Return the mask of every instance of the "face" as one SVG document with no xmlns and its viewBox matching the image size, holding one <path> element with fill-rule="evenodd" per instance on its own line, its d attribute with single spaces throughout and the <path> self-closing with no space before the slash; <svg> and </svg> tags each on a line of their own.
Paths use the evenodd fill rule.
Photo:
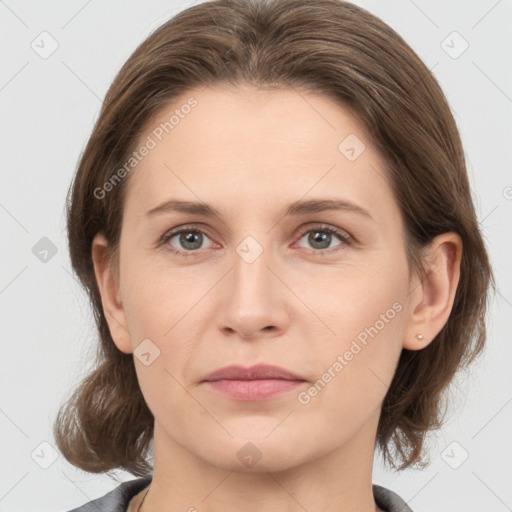
<svg viewBox="0 0 512 512">
<path fill-rule="evenodd" d="M 117 297 L 120 305 L 110 311 L 127 335 L 112 334 L 120 351 L 132 352 L 141 389 L 155 419 L 155 446 L 179 446 L 203 462 L 235 471 L 283 470 L 356 445 L 372 450 L 380 409 L 403 347 L 411 299 L 401 214 L 385 178 L 383 161 L 355 115 L 324 95 L 286 89 L 261 91 L 246 86 L 235 89 L 211 88 L 190 91 L 157 115 L 139 141 L 150 148 L 131 172 L 124 207 L 121 236 Z M 228 379 L 206 382 L 210 373 L 233 364 L 248 368 L 260 364 L 277 366 L 292 373 L 295 378 Z M 172 128 L 161 129 L 178 108 Z M 247 463 L 251 456 L 259 461 L 254 465 Z"/>
</svg>

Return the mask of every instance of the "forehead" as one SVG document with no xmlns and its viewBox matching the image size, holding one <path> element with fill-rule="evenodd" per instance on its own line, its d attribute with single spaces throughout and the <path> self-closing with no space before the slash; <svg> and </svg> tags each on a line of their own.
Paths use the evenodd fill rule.
<svg viewBox="0 0 512 512">
<path fill-rule="evenodd" d="M 266 205 L 274 202 L 277 207 L 305 196 L 344 196 L 372 207 L 376 215 L 385 215 L 384 208 L 396 208 L 384 172 L 384 163 L 356 115 L 327 95 L 302 91 L 293 88 L 262 90 L 250 86 L 231 88 L 217 86 L 191 90 L 177 98 L 153 117 L 140 137 L 138 147 L 151 147 L 132 171 L 124 208 L 135 208 L 139 215 L 164 200 L 174 197 L 240 208 Z"/>
</svg>

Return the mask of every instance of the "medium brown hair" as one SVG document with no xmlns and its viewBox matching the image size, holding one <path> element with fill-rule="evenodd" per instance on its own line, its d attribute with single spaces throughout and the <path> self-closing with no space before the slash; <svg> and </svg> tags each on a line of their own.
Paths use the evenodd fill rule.
<svg viewBox="0 0 512 512">
<path fill-rule="evenodd" d="M 62 406 L 53 426 L 58 447 L 69 462 L 86 471 L 96 473 L 124 469 L 139 477 L 153 470 L 148 460 L 153 432 L 153 417 L 139 388 L 132 355 L 118 351 L 109 331 L 93 269 L 91 247 L 94 236 L 102 231 L 109 242 L 109 257 L 113 264 L 117 261 L 124 197 L 129 175 L 99 199 L 97 192 L 129 158 L 149 121 L 178 96 L 194 88 L 211 84 L 252 85 L 262 88 L 295 88 L 327 94 L 359 117 L 386 164 L 385 171 L 404 220 L 404 243 L 410 270 L 425 278 L 422 251 L 436 235 L 451 231 L 458 233 L 463 243 L 460 279 L 449 319 L 434 340 L 421 351 L 403 350 L 393 379 L 383 403 L 376 441 L 388 465 L 402 469 L 417 463 L 424 466 L 424 443 L 427 432 L 440 427 L 445 413 L 441 400 L 456 371 L 467 366 L 483 349 L 486 337 L 485 319 L 489 286 L 495 283 L 473 205 L 459 133 L 447 101 L 432 73 L 399 35 L 378 18 L 358 6 L 338 0 L 212 0 L 183 10 L 152 33 L 130 56 L 109 88 L 93 131 L 81 159 L 68 196 L 68 232 L 71 264 L 90 297 L 100 337 L 96 366 Z"/>
</svg>

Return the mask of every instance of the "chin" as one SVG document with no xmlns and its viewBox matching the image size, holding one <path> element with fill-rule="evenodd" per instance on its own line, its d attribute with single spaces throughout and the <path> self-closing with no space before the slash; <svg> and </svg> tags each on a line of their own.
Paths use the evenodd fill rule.
<svg viewBox="0 0 512 512">
<path fill-rule="evenodd" d="M 230 471 L 241 473 L 277 472 L 290 469 L 299 465 L 307 460 L 307 453 L 303 453 L 296 447 L 304 447 L 303 443 L 295 443 L 290 437 L 286 443 L 282 437 L 273 439 L 269 437 L 247 436 L 231 439 L 223 444 L 213 442 L 208 447 L 209 449 L 201 452 L 201 457 L 217 467 Z"/>
</svg>

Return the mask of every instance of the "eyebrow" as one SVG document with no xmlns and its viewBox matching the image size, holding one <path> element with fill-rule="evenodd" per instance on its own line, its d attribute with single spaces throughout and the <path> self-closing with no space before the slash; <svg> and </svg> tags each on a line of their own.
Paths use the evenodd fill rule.
<svg viewBox="0 0 512 512">
<path fill-rule="evenodd" d="M 345 200 L 321 199 L 312 199 L 310 200 L 299 200 L 285 205 L 284 210 L 284 216 L 297 216 L 328 211 L 343 211 L 356 213 L 372 220 L 371 214 L 366 210 L 360 206 Z M 145 217 L 151 217 L 162 214 L 175 212 L 189 214 L 193 214 L 208 217 L 221 217 L 220 213 L 212 206 L 206 203 L 186 201 L 171 199 L 153 208 L 145 213 Z"/>
</svg>

